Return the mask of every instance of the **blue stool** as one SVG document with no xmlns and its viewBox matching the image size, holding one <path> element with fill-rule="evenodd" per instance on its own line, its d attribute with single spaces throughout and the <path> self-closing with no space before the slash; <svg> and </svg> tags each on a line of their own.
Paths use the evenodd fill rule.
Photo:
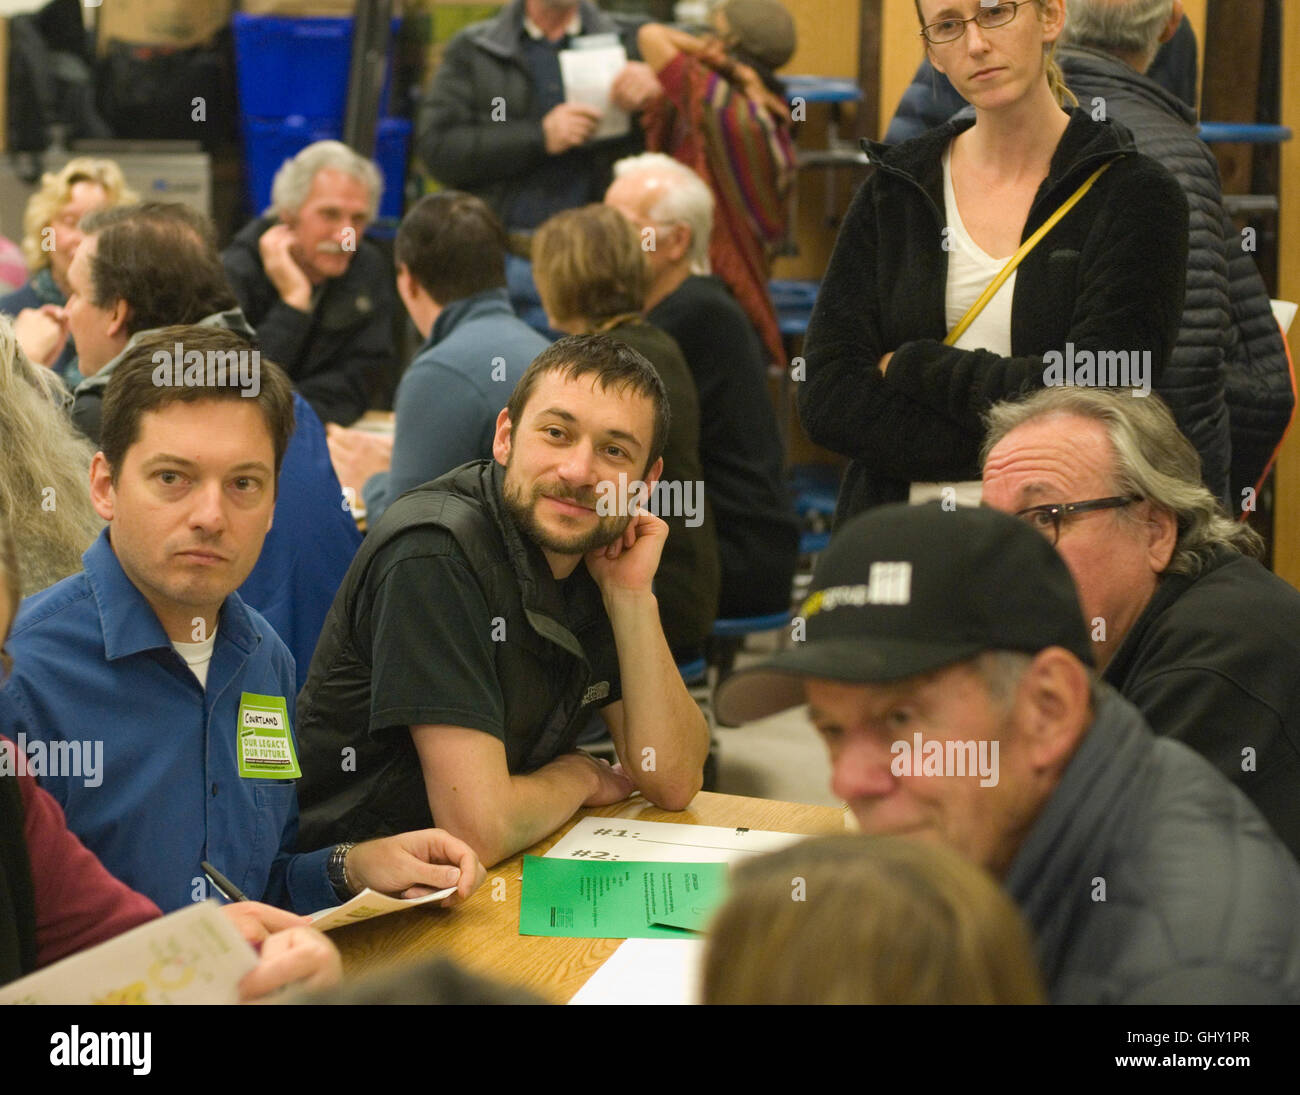
<svg viewBox="0 0 1300 1095">
<path fill-rule="evenodd" d="M 1291 140 L 1293 136 L 1291 129 L 1287 126 L 1250 123 L 1230 123 L 1202 122 L 1199 127 L 1200 136 L 1206 143 L 1243 143 L 1280 144 Z"/>
<path fill-rule="evenodd" d="M 806 556 L 815 556 L 825 549 L 829 545 L 830 533 L 826 531 L 820 532 L 806 532 L 801 535 L 799 543 L 800 554 Z"/>
<path fill-rule="evenodd" d="M 801 519 L 803 530 L 800 542 L 800 555 L 815 555 L 826 547 L 838 499 L 841 474 L 839 469 L 819 466 L 807 466 L 791 469 L 789 479 L 794 498 L 795 511 Z"/>
<path fill-rule="evenodd" d="M 805 335 L 821 283 L 814 281 L 803 281 L 784 279 L 774 279 L 769 282 L 769 291 L 778 319 L 782 335 L 788 337 L 800 337 Z"/>
<path fill-rule="evenodd" d="M 706 658 L 701 657 L 686 663 L 682 663 L 677 665 L 680 674 L 688 688 L 705 683 L 707 676 L 708 664 Z"/>
<path fill-rule="evenodd" d="M 813 280 L 783 279 L 770 279 L 769 290 L 774 306 L 778 309 L 802 309 L 810 313 L 815 303 L 821 282 Z"/>
<path fill-rule="evenodd" d="M 790 622 L 792 614 L 788 611 L 758 616 L 721 619 L 715 621 L 706 657 L 709 664 L 717 670 L 717 684 L 727 677 L 733 669 L 736 656 L 744 644 L 745 639 L 750 635 L 786 629 Z"/>
<path fill-rule="evenodd" d="M 801 465 L 792 467 L 788 474 L 789 486 L 796 499 L 796 509 L 803 517 L 815 514 L 828 518 L 833 516 L 843 472 L 837 467 L 818 465 Z"/>
<path fill-rule="evenodd" d="M 790 621 L 789 611 L 758 616 L 715 620 L 712 633 L 716 638 L 743 638 L 749 635 L 784 628 Z"/>
<path fill-rule="evenodd" d="M 790 75 L 782 78 L 788 101 L 800 96 L 809 102 L 824 103 L 835 103 L 856 102 L 862 99 L 862 91 L 855 81 L 845 78 L 837 78 L 809 75 Z"/>
<path fill-rule="evenodd" d="M 797 490 L 795 497 L 795 509 L 800 516 L 811 523 L 816 519 L 820 519 L 823 524 L 828 522 L 833 518 L 837 500 L 837 492 L 833 490 L 812 489 Z"/>
</svg>

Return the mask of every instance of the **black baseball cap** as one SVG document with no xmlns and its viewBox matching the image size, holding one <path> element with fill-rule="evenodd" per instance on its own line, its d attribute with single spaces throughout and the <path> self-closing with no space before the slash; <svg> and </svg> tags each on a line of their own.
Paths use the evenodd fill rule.
<svg viewBox="0 0 1300 1095">
<path fill-rule="evenodd" d="M 1063 647 L 1091 667 L 1093 660 L 1091 645 L 1072 577 L 1055 548 L 1023 521 L 988 508 L 946 509 L 938 502 L 919 506 L 900 504 L 877 507 L 852 519 L 838 530 L 818 562 L 810 591 L 800 610 L 804 636 L 761 665 L 738 671 L 725 680 L 715 695 L 715 716 L 722 725 L 738 725 L 804 702 L 803 677 L 814 677 L 858 684 L 896 681 L 969 659 L 984 651 L 1015 651 L 1033 654 L 1053 645 Z"/>
</svg>

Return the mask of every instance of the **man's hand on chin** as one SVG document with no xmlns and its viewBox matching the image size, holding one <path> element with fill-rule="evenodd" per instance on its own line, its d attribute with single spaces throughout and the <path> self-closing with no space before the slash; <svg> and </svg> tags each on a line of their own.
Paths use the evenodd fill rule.
<svg viewBox="0 0 1300 1095">
<path fill-rule="evenodd" d="M 309 278 L 293 257 L 292 249 L 296 243 L 296 236 L 293 230 L 285 224 L 276 224 L 263 233 L 259 240 L 259 252 L 265 272 L 283 301 L 291 307 L 304 312 L 310 311 L 312 288 Z"/>
<path fill-rule="evenodd" d="M 633 516 L 622 536 L 607 546 L 587 553 L 585 557 L 587 567 L 607 601 L 612 595 L 650 593 L 668 531 L 667 523 L 649 511 L 642 511 Z"/>
</svg>

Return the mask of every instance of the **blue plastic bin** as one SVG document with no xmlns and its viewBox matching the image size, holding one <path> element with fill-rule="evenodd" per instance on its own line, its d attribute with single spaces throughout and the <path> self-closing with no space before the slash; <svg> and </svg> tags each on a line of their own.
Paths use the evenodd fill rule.
<svg viewBox="0 0 1300 1095">
<path fill-rule="evenodd" d="M 311 143 L 319 140 L 340 139 L 341 125 L 330 119 L 311 119 L 299 116 L 286 118 L 246 118 L 244 126 L 245 161 L 250 195 L 255 213 L 260 215 L 269 205 L 273 178 L 283 162 Z M 399 219 L 402 215 L 408 146 L 412 123 L 404 119 L 386 118 L 379 120 L 374 158 L 383 175 L 384 187 L 379 214 L 381 218 Z"/>
<path fill-rule="evenodd" d="M 240 113 L 244 119 L 301 116 L 316 119 L 334 119 L 341 125 L 345 109 L 352 44 L 353 18 L 317 17 L 290 18 L 236 13 L 232 19 Z M 387 65 L 380 109 L 387 103 L 391 73 L 391 54 Z M 392 36 L 397 34 L 399 20 L 392 20 Z"/>
</svg>

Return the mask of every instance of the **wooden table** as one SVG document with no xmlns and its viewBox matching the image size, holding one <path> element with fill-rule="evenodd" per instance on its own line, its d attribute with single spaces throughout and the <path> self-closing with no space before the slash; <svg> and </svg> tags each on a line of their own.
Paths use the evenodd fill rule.
<svg viewBox="0 0 1300 1095">
<path fill-rule="evenodd" d="M 412 909 L 330 932 L 343 955 L 345 975 L 348 979 L 389 966 L 409 964 L 441 952 L 472 971 L 523 986 L 553 1002 L 565 1003 L 620 945 L 621 940 L 519 936 L 522 866 L 524 855 L 543 855 L 582 817 L 589 816 L 763 829 L 813 835 L 844 831 L 844 814 L 842 809 L 700 792 L 685 811 L 674 813 L 656 808 L 639 797 L 611 806 L 581 810 L 555 834 L 487 872 L 486 880 L 468 901 L 453 909 Z"/>
</svg>

